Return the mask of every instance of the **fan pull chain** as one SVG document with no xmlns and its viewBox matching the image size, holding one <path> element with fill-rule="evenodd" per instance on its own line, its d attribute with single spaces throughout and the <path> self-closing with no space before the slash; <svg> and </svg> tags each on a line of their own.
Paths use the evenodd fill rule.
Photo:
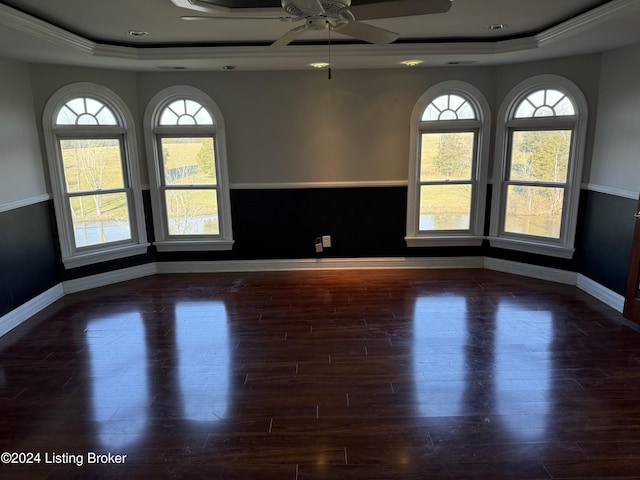
<svg viewBox="0 0 640 480">
<path fill-rule="evenodd" d="M 332 76 L 331 75 L 331 27 L 329 24 L 328 29 L 328 76 L 328 80 L 331 80 Z"/>
</svg>

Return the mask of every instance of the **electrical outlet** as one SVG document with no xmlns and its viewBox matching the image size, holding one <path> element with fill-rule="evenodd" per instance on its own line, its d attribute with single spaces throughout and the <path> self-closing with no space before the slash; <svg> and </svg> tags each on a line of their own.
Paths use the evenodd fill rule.
<svg viewBox="0 0 640 480">
<path fill-rule="evenodd" d="M 325 248 L 330 248 L 331 246 L 331 236 L 329 235 L 323 235 L 322 238 L 322 246 Z"/>
<path fill-rule="evenodd" d="M 315 242 L 315 249 L 316 253 L 321 253 L 323 250 L 323 245 L 322 238 L 320 237 L 316 237 Z"/>
</svg>

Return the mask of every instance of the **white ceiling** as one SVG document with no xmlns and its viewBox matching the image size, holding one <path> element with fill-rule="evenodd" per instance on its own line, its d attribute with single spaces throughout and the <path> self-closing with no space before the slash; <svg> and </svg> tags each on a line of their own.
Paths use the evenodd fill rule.
<svg viewBox="0 0 640 480">
<path fill-rule="evenodd" d="M 109 0 L 105 1 L 71 0 L 12 0 L 0 2 L 0 56 L 33 62 L 101 67 L 140 71 L 176 69 L 217 70 L 229 65 L 241 70 L 308 69 L 311 62 L 328 60 L 327 31 L 307 31 L 294 43 L 274 52 L 267 52 L 265 47 L 298 24 L 271 19 L 245 18 L 248 10 L 232 7 L 224 11 L 237 18 L 212 19 L 197 21 L 181 20 L 182 16 L 204 15 L 202 5 L 211 7 L 214 15 L 220 13 L 215 7 L 198 0 L 181 0 L 193 5 L 196 10 L 179 7 L 170 0 Z M 448 13 L 373 20 L 366 23 L 398 33 L 401 37 L 393 44 L 380 46 L 355 41 L 336 32 L 331 33 L 331 64 L 337 68 L 402 68 L 401 61 L 411 59 L 423 60 L 425 66 L 441 66 L 455 64 L 492 65 L 598 52 L 640 42 L 640 0 L 454 0 Z M 285 15 L 277 0 L 219 0 L 223 5 L 259 4 L 268 6 L 249 10 L 252 16 Z M 498 31 L 484 28 L 492 24 L 503 24 L 507 27 Z M 148 31 L 146 36 L 131 37 L 130 31 Z"/>
</svg>

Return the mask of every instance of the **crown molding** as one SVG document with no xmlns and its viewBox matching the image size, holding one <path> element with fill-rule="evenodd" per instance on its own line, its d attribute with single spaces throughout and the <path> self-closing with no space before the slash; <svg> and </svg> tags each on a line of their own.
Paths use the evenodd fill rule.
<svg viewBox="0 0 640 480">
<path fill-rule="evenodd" d="M 4 4 L 0 4 L 0 24 L 55 46 L 66 48 L 86 56 L 86 61 L 93 59 L 99 62 L 108 60 L 130 62 L 129 68 L 158 69 L 163 61 L 200 62 L 196 68 L 211 68 L 221 62 L 244 61 L 249 64 L 248 70 L 280 68 L 274 59 L 282 60 L 286 66 L 298 59 L 304 60 L 299 65 L 306 65 L 306 60 L 323 49 L 325 45 L 291 45 L 286 49 L 275 52 L 266 52 L 263 45 L 247 46 L 220 46 L 147 47 L 121 46 L 104 43 L 98 43 L 50 24 Z M 483 60 L 490 60 L 501 55 L 523 52 L 531 52 L 557 44 L 577 34 L 583 34 L 594 27 L 614 19 L 630 15 L 637 11 L 638 0 L 614 0 L 537 34 L 517 39 L 473 42 L 437 42 L 395 43 L 383 46 L 364 44 L 336 44 L 331 52 L 339 68 L 360 68 L 361 63 L 349 61 L 355 58 L 384 59 L 387 65 L 399 64 L 400 59 L 418 57 L 432 58 L 432 65 L 447 65 L 439 59 L 466 57 L 479 57 Z M 187 4 L 201 8 L 208 13 L 223 8 L 197 0 L 172 0 L 176 5 Z M 256 14 L 273 15 L 273 9 L 260 9 Z M 243 14 L 236 12 L 232 15 L 241 18 Z"/>
<path fill-rule="evenodd" d="M 29 35 L 35 38 L 43 40 L 55 45 L 74 49 L 91 55 L 95 50 L 97 44 L 92 41 L 29 15 L 4 4 L 0 4 L 0 24 Z"/>
<path fill-rule="evenodd" d="M 612 17 L 631 7 L 637 6 L 637 0 L 614 0 L 607 3 L 564 22 L 536 35 L 536 42 L 539 47 L 544 47 L 576 34 L 584 32 L 591 29 L 595 26 L 608 20 Z"/>
</svg>

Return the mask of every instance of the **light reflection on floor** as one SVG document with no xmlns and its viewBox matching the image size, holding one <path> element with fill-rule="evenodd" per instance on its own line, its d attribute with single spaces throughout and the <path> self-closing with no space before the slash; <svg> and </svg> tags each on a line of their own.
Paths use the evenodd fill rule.
<svg viewBox="0 0 640 480">
<path fill-rule="evenodd" d="M 418 297 L 414 306 L 414 329 L 413 360 L 416 390 L 417 411 L 421 417 L 450 417 L 467 415 L 504 416 L 510 420 L 503 427 L 513 435 L 529 441 L 544 434 L 550 402 L 543 396 L 550 388 L 550 373 L 553 367 L 550 352 L 553 333 L 552 314 L 546 310 L 523 307 L 521 303 L 501 301 L 493 308 L 485 308 L 485 319 L 469 323 L 467 309 L 476 307 L 465 297 L 444 294 Z"/>
<path fill-rule="evenodd" d="M 104 447 L 116 449 L 125 447 L 144 435 L 148 420 L 148 410 L 150 402 L 147 370 L 147 354 L 145 329 L 140 313 L 134 312 L 117 314 L 88 322 L 85 332 L 89 355 L 91 388 L 92 392 L 94 419 L 97 426 L 99 439 Z"/>
<path fill-rule="evenodd" d="M 230 360 L 228 327 L 226 309 L 224 303 L 219 301 L 177 302 L 175 309 L 176 340 L 178 363 L 178 375 L 185 419 L 201 422 L 212 422 L 224 418 L 228 406 Z"/>
<path fill-rule="evenodd" d="M 438 295 L 419 297 L 415 300 L 414 315 L 414 343 L 413 352 L 418 411 L 421 416 L 427 417 L 456 416 L 462 414 L 462 406 L 465 383 L 465 356 L 464 347 L 467 335 L 466 299 L 460 296 Z"/>
</svg>

